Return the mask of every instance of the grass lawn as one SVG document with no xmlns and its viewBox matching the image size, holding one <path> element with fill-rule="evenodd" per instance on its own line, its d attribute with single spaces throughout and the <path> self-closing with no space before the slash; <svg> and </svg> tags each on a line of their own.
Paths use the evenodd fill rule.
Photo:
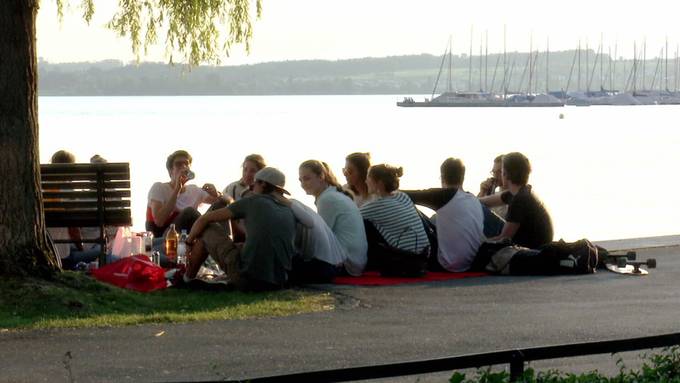
<svg viewBox="0 0 680 383">
<path fill-rule="evenodd" d="M 119 326 L 151 323 L 186 322 L 190 321 L 240 319 L 282 316 L 329 310 L 334 308 L 334 300 L 329 293 L 298 290 L 289 290 L 267 293 L 213 292 L 170 288 L 150 293 L 139 293 L 103 284 L 81 273 L 73 272 L 62 272 L 52 281 L 33 279 L 5 279 L 0 281 L 0 333 L 16 329 L 32 329 Z"/>
</svg>

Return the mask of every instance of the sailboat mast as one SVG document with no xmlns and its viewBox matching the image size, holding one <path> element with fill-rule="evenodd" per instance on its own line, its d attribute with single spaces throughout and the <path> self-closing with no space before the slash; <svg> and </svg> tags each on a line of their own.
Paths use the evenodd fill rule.
<svg viewBox="0 0 680 383">
<path fill-rule="evenodd" d="M 484 89 L 488 92 L 489 92 L 488 85 L 488 30 L 487 28 L 485 35 L 485 66 L 484 85 Z"/>
<path fill-rule="evenodd" d="M 442 62 L 441 60 L 440 66 L 435 83 L 432 93 L 431 100 L 434 98 L 434 93 L 435 95 L 436 91 L 441 74 L 445 60 L 446 60 L 446 48 L 445 51 L 442 57 Z M 449 40 L 449 44 L 446 44 L 450 46 L 451 38 L 450 36 Z"/>
<path fill-rule="evenodd" d="M 473 26 L 471 26 L 470 35 L 469 56 L 469 60 L 468 81 L 468 91 L 472 91 L 472 56 L 473 36 Z"/>
<path fill-rule="evenodd" d="M 603 53 L 604 55 L 603 48 L 603 34 L 601 33 L 600 45 L 599 49 L 600 53 L 600 87 L 601 91 L 604 88 L 603 83 L 604 79 L 603 74 Z"/>
<path fill-rule="evenodd" d="M 564 99 L 566 99 L 569 89 L 572 77 L 573 71 L 575 66 L 578 53 L 577 49 L 576 51 L 575 49 L 573 57 L 572 62 L 567 80 L 566 86 L 563 91 L 563 95 Z"/>
<path fill-rule="evenodd" d="M 589 66 L 589 44 L 587 39 L 586 42 L 585 50 L 586 54 L 585 62 L 586 70 L 586 93 L 590 93 L 590 89 Z"/>
<path fill-rule="evenodd" d="M 483 69 L 483 44 L 482 35 L 480 35 L 479 59 L 479 89 L 481 93 L 483 90 L 483 85 L 482 80 L 483 72 L 482 67 Z"/>
<path fill-rule="evenodd" d="M 668 82 L 668 38 L 666 35 L 665 44 L 665 90 L 669 91 Z"/>
<path fill-rule="evenodd" d="M 549 94 L 549 57 L 550 53 L 549 42 L 549 37 L 547 38 L 546 49 L 546 94 Z"/>
<path fill-rule="evenodd" d="M 529 69 L 529 73 L 527 93 L 531 93 L 532 92 L 532 88 L 533 66 L 533 62 L 532 58 L 533 54 L 533 33 L 531 33 L 530 35 L 530 39 L 529 60 L 528 65 Z"/>
<path fill-rule="evenodd" d="M 680 49 L 680 44 L 679 44 L 675 46 L 675 85 L 673 88 L 677 93 L 678 89 L 678 69 L 680 69 L 680 67 L 678 67 L 678 60 L 680 57 L 679 53 Z"/>
<path fill-rule="evenodd" d="M 616 70 L 618 53 L 617 50 L 618 46 L 618 42 L 616 39 L 615 44 L 613 62 L 613 72 L 612 78 L 613 76 L 612 83 L 612 90 L 614 90 L 614 84 L 616 84 L 616 80 L 617 72 Z"/>
<path fill-rule="evenodd" d="M 449 61 L 448 82 L 448 92 L 452 92 L 453 87 L 452 84 L 452 36 L 450 36 L 449 43 Z"/>
<path fill-rule="evenodd" d="M 507 96 L 507 82 L 506 84 L 507 77 L 507 73 L 506 58 L 507 54 L 506 47 L 506 25 L 504 25 L 503 28 L 503 85 L 502 83 L 503 89 L 503 99 L 505 100 Z"/>
<path fill-rule="evenodd" d="M 633 93 L 634 95 L 636 91 L 637 81 L 637 59 L 636 42 L 634 42 L 634 48 L 633 65 L 633 69 L 632 67 L 633 73 L 633 83 L 632 81 L 633 89 Z"/>
<path fill-rule="evenodd" d="M 643 50 L 642 69 L 642 90 L 646 90 L 646 36 L 643 43 Z"/>
<path fill-rule="evenodd" d="M 612 72 L 612 47 L 610 46 L 607 50 L 609 57 L 609 90 L 612 91 L 614 90 L 614 72 Z"/>
<path fill-rule="evenodd" d="M 581 87 L 581 43 L 580 39 L 579 39 L 577 51 L 578 62 L 577 81 L 577 87 L 576 91 L 580 93 Z"/>
</svg>

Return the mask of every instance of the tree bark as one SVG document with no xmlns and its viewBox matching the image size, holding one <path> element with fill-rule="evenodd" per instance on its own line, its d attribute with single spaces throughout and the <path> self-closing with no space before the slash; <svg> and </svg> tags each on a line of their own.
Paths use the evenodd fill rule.
<svg viewBox="0 0 680 383">
<path fill-rule="evenodd" d="M 0 0 L 0 152 L 2 156 L 0 163 L 0 275 L 33 276 L 48 277 L 59 269 L 58 261 L 48 241 L 45 229 L 43 206 L 40 188 L 40 173 L 37 104 L 37 77 L 36 34 L 35 24 L 39 0 Z"/>
</svg>

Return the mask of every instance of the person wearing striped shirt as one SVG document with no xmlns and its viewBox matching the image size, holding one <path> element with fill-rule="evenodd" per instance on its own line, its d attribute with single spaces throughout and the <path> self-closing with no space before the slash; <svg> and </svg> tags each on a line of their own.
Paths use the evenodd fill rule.
<svg viewBox="0 0 680 383">
<path fill-rule="evenodd" d="M 369 265 L 380 261 L 374 257 L 380 253 L 380 241 L 392 247 L 415 253 L 422 253 L 429 244 L 421 219 L 411 199 L 405 193 L 398 191 L 399 179 L 403 174 L 403 169 L 384 164 L 371 166 L 367 178 L 367 184 L 370 192 L 378 196 L 377 200 L 368 203 L 360 209 L 366 228 L 369 245 Z"/>
</svg>

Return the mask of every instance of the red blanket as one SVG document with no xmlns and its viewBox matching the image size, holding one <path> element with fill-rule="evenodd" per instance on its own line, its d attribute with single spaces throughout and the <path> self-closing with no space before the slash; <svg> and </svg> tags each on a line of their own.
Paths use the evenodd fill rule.
<svg viewBox="0 0 680 383">
<path fill-rule="evenodd" d="M 397 285 L 407 283 L 416 283 L 423 282 L 440 281 L 473 277 L 480 277 L 489 275 L 488 273 L 482 272 L 464 272 L 460 273 L 440 272 L 428 272 L 424 277 L 414 278 L 393 278 L 381 277 L 378 272 L 364 272 L 362 276 L 358 277 L 347 276 L 335 277 L 334 284 L 347 285 L 374 286 Z"/>
</svg>

